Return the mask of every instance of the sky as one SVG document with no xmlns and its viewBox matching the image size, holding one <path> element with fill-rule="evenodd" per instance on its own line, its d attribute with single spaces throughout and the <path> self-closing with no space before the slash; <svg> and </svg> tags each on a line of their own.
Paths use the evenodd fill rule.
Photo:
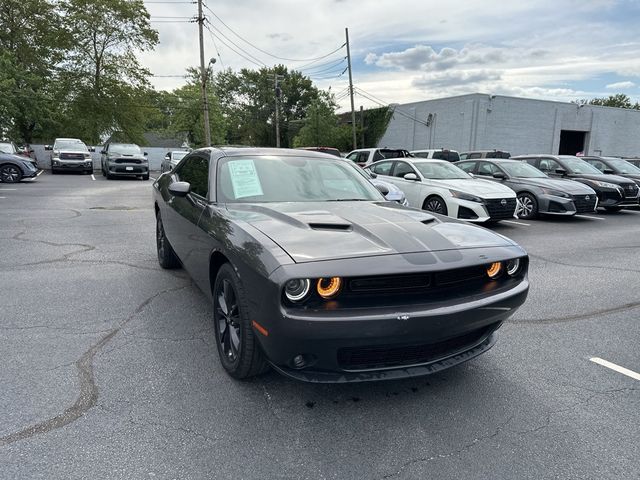
<svg viewBox="0 0 640 480">
<path fill-rule="evenodd" d="M 235 0 L 205 0 L 208 29 L 204 31 L 206 58 L 217 58 L 212 68 L 254 68 L 283 64 L 309 75 L 318 87 L 334 93 L 342 110 L 348 109 L 345 27 L 349 29 L 356 108 L 418 101 L 476 92 L 563 101 L 586 99 L 623 93 L 640 102 L 640 4 L 639 0 L 354 0 Z M 189 20 L 197 15 L 197 5 L 190 0 L 145 1 L 154 26 L 159 32 L 160 43 L 154 50 L 140 54 L 141 63 L 155 75 L 150 81 L 156 88 L 170 90 L 181 85 L 186 67 L 199 65 L 197 24 Z"/>
</svg>

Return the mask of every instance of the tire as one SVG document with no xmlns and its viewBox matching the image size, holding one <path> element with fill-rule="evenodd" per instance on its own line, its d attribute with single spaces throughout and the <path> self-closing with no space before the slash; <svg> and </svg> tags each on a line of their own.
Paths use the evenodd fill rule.
<svg viewBox="0 0 640 480">
<path fill-rule="evenodd" d="M 444 215 L 448 215 L 448 210 L 446 204 L 442 198 L 438 196 L 431 196 L 424 200 L 422 209 L 428 211 L 439 214 Z"/>
<path fill-rule="evenodd" d="M 607 212 L 618 212 L 622 210 L 623 208 L 624 207 L 619 207 L 613 206 L 615 207 L 604 207 Z"/>
<path fill-rule="evenodd" d="M 101 172 L 103 177 L 106 177 L 106 174 L 104 168 L 105 167 L 101 167 Z"/>
<path fill-rule="evenodd" d="M 142 180 L 145 181 L 149 180 L 150 177 L 149 174 L 144 175 L 142 176 Z"/>
<path fill-rule="evenodd" d="M 172 269 L 179 268 L 181 265 L 179 259 L 175 253 L 166 236 L 160 215 L 158 213 L 156 224 L 156 237 L 158 260 L 161 267 L 165 269 Z"/>
<path fill-rule="evenodd" d="M 7 164 L 0 166 L 0 181 L 7 183 L 15 183 L 20 182 L 23 176 L 21 169 L 17 166 L 12 164 Z"/>
<path fill-rule="evenodd" d="M 105 176 L 107 180 L 111 180 L 115 177 L 107 171 Z"/>
<path fill-rule="evenodd" d="M 213 317 L 216 343 L 221 363 L 228 374 L 237 379 L 243 379 L 255 376 L 268 370 L 268 365 L 256 338 L 256 334 L 251 324 L 247 298 L 243 285 L 231 265 L 227 263 L 220 268 L 214 284 L 213 293 L 214 312 Z"/>
<path fill-rule="evenodd" d="M 527 192 L 522 193 L 518 194 L 517 198 L 521 205 L 521 210 L 518 217 L 522 219 L 528 220 L 537 218 L 538 214 L 538 203 L 534 195 Z"/>
</svg>

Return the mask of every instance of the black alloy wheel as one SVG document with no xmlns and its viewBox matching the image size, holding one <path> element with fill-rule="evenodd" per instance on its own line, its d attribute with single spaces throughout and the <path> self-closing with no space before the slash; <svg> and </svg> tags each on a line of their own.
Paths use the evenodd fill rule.
<svg viewBox="0 0 640 480">
<path fill-rule="evenodd" d="M 226 262 L 220 269 L 217 275 L 213 290 L 213 300 L 214 306 L 213 317 L 215 334 L 218 352 L 222 365 L 229 375 L 237 379 L 242 379 L 257 375 L 267 370 L 268 366 L 258 342 L 249 317 L 248 301 L 242 285 L 235 271 L 231 265 Z"/>
<path fill-rule="evenodd" d="M 166 237 L 160 214 L 158 214 L 156 224 L 156 232 L 157 250 L 158 260 L 161 267 L 165 269 L 174 269 L 180 267 L 180 261 Z"/>
<path fill-rule="evenodd" d="M 423 209 L 431 212 L 443 215 L 448 215 L 448 210 L 444 200 L 437 196 L 433 196 L 426 199 L 423 205 Z"/>
<path fill-rule="evenodd" d="M 519 212 L 518 217 L 522 219 L 533 219 L 537 217 L 538 213 L 538 204 L 535 196 L 529 193 L 525 192 L 518 195 L 517 198 L 520 203 L 520 208 Z"/>
<path fill-rule="evenodd" d="M 19 182 L 22 178 L 22 172 L 19 167 L 11 164 L 7 164 L 0 167 L 0 180 L 5 183 L 15 183 Z"/>
</svg>

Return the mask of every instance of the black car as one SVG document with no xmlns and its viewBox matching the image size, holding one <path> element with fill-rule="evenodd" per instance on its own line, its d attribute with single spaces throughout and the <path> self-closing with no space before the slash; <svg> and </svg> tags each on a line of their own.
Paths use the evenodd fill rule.
<svg viewBox="0 0 640 480">
<path fill-rule="evenodd" d="M 526 219 L 536 218 L 540 213 L 554 215 L 571 215 L 592 212 L 596 209 L 597 203 L 596 192 L 590 187 L 582 183 L 564 179 L 551 178 L 525 161 L 505 159 L 469 160 L 455 163 L 458 167 L 478 178 L 502 183 L 516 192 L 520 205 L 519 218 Z"/>
<path fill-rule="evenodd" d="M 524 160 L 550 176 L 568 178 L 585 184 L 594 189 L 598 197 L 598 206 L 610 211 L 618 211 L 625 207 L 638 206 L 640 198 L 638 186 L 632 180 L 616 175 L 605 175 L 590 164 L 578 157 L 565 155 L 524 155 L 513 158 Z"/>
<path fill-rule="evenodd" d="M 620 158 L 612 157 L 603 157 L 590 156 L 586 157 L 581 157 L 600 171 L 605 174 L 613 174 L 633 180 L 636 184 L 640 185 L 640 167 L 639 167 L 628 161 Z"/>
<path fill-rule="evenodd" d="M 30 178 L 38 176 L 38 170 L 30 160 L 21 156 L 10 154 L 0 153 L 0 181 L 7 183 L 16 183 L 20 181 L 24 178 Z"/>
<path fill-rule="evenodd" d="M 243 148 L 207 148 L 192 152 L 169 174 L 162 175 L 153 185 L 158 259 L 163 268 L 183 266 L 213 303 L 213 321 L 220 360 L 225 370 L 234 378 L 245 378 L 262 372 L 269 366 L 293 378 L 315 382 L 367 381 L 429 374 L 458 364 L 488 350 L 495 341 L 495 331 L 525 301 L 529 286 L 527 277 L 528 257 L 520 246 L 489 230 L 385 201 L 381 193 L 349 162 L 323 154 L 299 150 Z"/>
<path fill-rule="evenodd" d="M 624 158 L 624 160 L 630 163 L 639 168 L 640 168 L 640 158 Z"/>
</svg>

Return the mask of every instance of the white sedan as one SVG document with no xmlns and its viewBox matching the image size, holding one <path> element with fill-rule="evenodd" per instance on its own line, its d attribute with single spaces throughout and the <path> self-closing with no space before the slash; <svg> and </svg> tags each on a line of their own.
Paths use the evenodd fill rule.
<svg viewBox="0 0 640 480">
<path fill-rule="evenodd" d="M 409 206 L 472 222 L 493 222 L 515 217 L 517 204 L 516 193 L 508 187 L 498 183 L 474 178 L 456 166 L 447 161 L 414 159 L 405 158 L 384 160 L 369 165 L 367 169 L 378 175 L 380 179 L 396 185 L 405 193 Z"/>
</svg>

